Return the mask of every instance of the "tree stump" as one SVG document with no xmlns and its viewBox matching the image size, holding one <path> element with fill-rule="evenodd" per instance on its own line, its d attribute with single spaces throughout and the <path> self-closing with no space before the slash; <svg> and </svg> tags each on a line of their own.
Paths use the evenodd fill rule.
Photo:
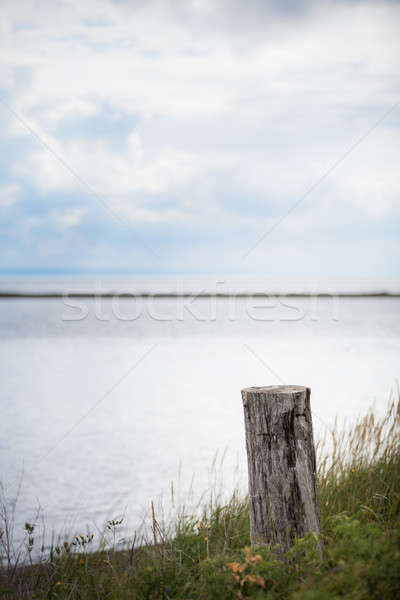
<svg viewBox="0 0 400 600">
<path fill-rule="evenodd" d="M 317 493 L 315 452 L 310 404 L 310 389 L 302 386 L 267 386 L 242 389 L 245 423 L 247 456 L 248 460 L 250 527 L 252 545 L 266 543 L 280 546 L 281 553 L 287 551 L 291 546 L 296 538 L 301 538 L 308 532 L 320 533 L 320 518 Z"/>
</svg>

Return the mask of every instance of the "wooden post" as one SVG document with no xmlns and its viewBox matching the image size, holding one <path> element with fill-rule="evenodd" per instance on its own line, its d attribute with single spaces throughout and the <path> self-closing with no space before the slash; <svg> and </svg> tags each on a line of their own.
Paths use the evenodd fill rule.
<svg viewBox="0 0 400 600">
<path fill-rule="evenodd" d="M 290 548 L 296 538 L 301 538 L 308 532 L 320 533 L 320 518 L 317 493 L 315 452 L 310 404 L 310 389 L 302 386 L 269 386 L 242 389 L 242 396 L 244 409 L 249 483 L 249 501 L 251 544 L 266 543 L 279 544 L 281 551 L 285 552 Z"/>
</svg>

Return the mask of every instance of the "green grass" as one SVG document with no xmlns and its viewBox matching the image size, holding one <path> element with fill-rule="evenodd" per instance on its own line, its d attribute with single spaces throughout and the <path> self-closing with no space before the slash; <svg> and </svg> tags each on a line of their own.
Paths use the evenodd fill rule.
<svg viewBox="0 0 400 600">
<path fill-rule="evenodd" d="M 176 520 L 167 527 L 161 526 L 153 509 L 151 538 L 140 543 L 136 539 L 123 551 L 102 548 L 101 541 L 81 535 L 53 548 L 50 553 L 37 562 L 28 563 L 35 545 L 35 530 L 26 524 L 26 557 L 16 565 L 10 556 L 6 517 L 3 513 L 3 565 L 1 570 L 0 597 L 14 599 L 169 599 L 227 599 L 258 598 L 307 600 L 400 598 L 400 403 L 392 403 L 383 418 L 377 419 L 371 411 L 351 428 L 339 432 L 337 425 L 331 438 L 318 445 L 319 486 L 322 526 L 323 558 L 321 559 L 316 538 L 312 533 L 297 541 L 287 555 L 279 558 L 274 548 L 265 546 L 250 548 L 247 499 L 234 494 L 227 504 L 219 504 L 211 500 L 196 517 L 180 513 Z M 121 525 L 119 521 L 109 521 L 107 528 L 112 537 Z"/>
</svg>

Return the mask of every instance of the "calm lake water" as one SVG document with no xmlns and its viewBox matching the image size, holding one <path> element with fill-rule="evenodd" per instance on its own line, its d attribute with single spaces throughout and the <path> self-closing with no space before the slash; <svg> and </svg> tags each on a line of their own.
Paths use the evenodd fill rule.
<svg viewBox="0 0 400 600">
<path fill-rule="evenodd" d="M 378 411 L 384 410 L 399 374 L 400 340 L 400 298 L 329 299 L 291 298 L 285 301 L 269 299 L 165 299 L 71 300 L 55 299 L 0 299 L 1 426 L 2 478 L 8 498 L 15 494 L 18 476 L 23 472 L 21 489 L 16 511 L 17 536 L 26 520 L 33 519 L 39 503 L 49 532 L 79 532 L 103 526 L 105 520 L 126 513 L 124 534 L 131 534 L 149 510 L 151 500 L 163 497 L 167 506 L 173 480 L 178 501 L 187 501 L 190 485 L 198 496 L 215 484 L 211 465 L 216 452 L 227 455 L 217 468 L 219 489 L 228 493 L 236 483 L 246 487 L 244 435 L 240 389 L 247 386 L 291 383 L 311 386 L 316 437 L 322 436 L 326 427 L 332 424 L 335 416 L 352 419 L 374 403 Z"/>
</svg>

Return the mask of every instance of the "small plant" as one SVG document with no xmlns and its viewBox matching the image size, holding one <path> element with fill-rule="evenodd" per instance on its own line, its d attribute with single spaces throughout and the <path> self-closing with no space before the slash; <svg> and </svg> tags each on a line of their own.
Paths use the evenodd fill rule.
<svg viewBox="0 0 400 600">
<path fill-rule="evenodd" d="M 232 573 L 233 578 L 240 588 L 237 593 L 238 598 L 242 598 L 244 592 L 250 591 L 254 585 L 265 589 L 266 583 L 265 578 L 261 575 L 257 573 L 255 567 L 261 563 L 263 563 L 263 557 L 259 554 L 255 554 L 253 550 L 249 547 L 245 547 L 245 557 L 244 562 L 231 562 L 227 564 L 227 567 Z"/>
<path fill-rule="evenodd" d="M 29 561 L 32 565 L 32 553 L 34 546 L 34 539 L 33 534 L 35 529 L 35 525 L 28 522 L 26 522 L 25 525 L 25 531 L 27 535 L 27 542 L 26 546 L 29 558 Z"/>
<path fill-rule="evenodd" d="M 112 532 L 112 539 L 111 546 L 113 550 L 114 551 L 115 551 L 116 543 L 116 538 L 117 528 L 122 524 L 124 519 L 120 518 L 121 519 L 112 519 L 107 521 L 106 524 L 106 530 Z"/>
<path fill-rule="evenodd" d="M 74 537 L 74 540 L 71 544 L 71 545 L 81 549 L 85 550 L 88 545 L 92 542 L 94 538 L 94 534 L 86 535 L 86 536 L 82 534 L 79 534 Z"/>
</svg>

